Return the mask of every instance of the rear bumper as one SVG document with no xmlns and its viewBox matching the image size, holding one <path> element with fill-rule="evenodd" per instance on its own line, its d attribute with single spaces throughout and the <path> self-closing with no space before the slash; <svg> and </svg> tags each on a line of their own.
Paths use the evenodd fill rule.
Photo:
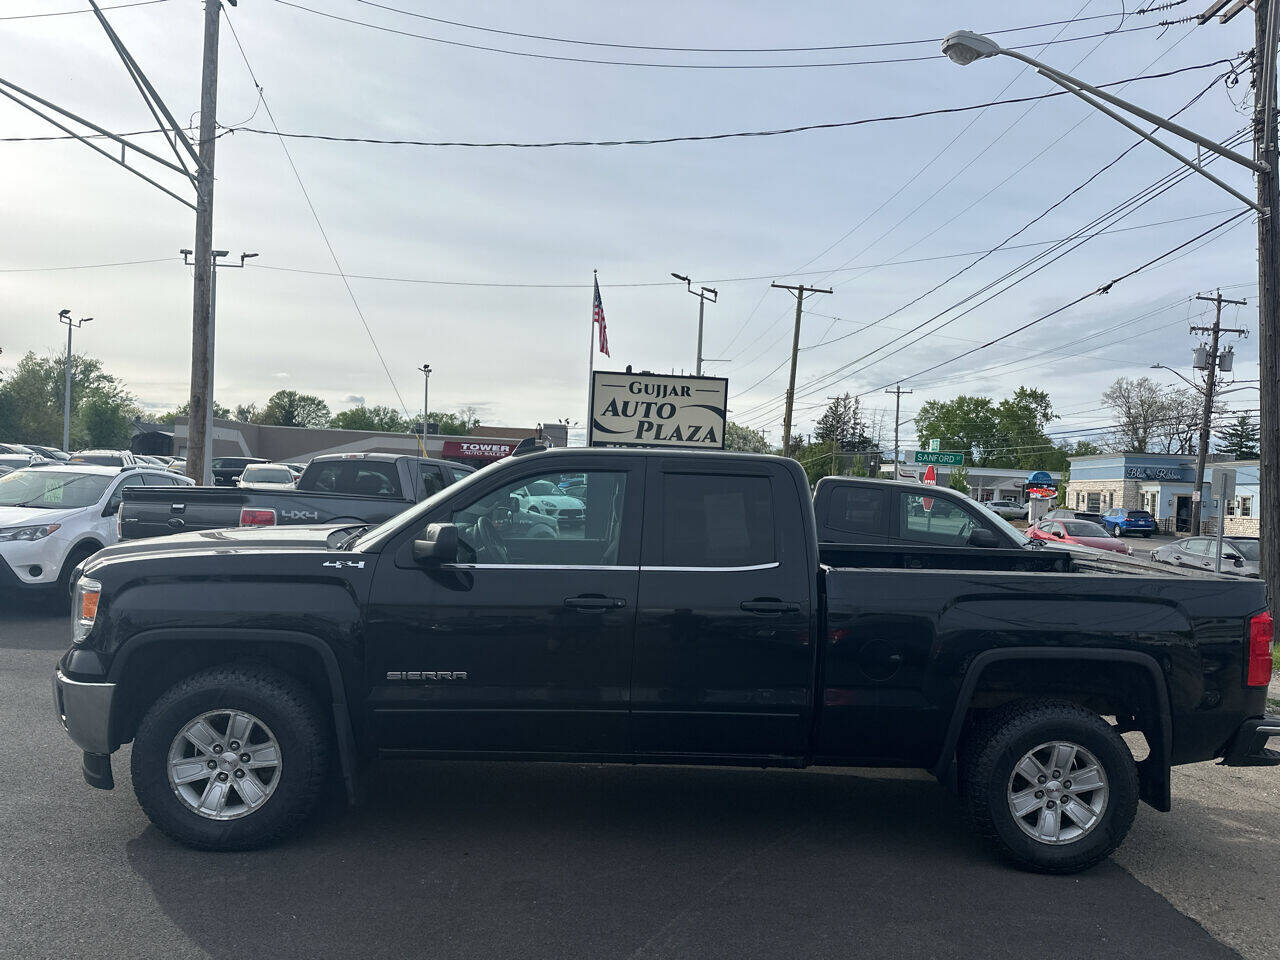
<svg viewBox="0 0 1280 960">
<path fill-rule="evenodd" d="M 1268 749 L 1267 742 L 1272 737 L 1280 737 L 1280 717 L 1267 717 L 1249 719 L 1243 723 L 1230 743 L 1222 759 L 1222 764 L 1230 766 L 1280 766 L 1280 751 Z"/>
</svg>

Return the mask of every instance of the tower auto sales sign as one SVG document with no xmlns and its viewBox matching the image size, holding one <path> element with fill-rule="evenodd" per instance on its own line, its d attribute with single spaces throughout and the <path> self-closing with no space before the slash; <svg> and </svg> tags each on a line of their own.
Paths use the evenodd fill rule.
<svg viewBox="0 0 1280 960">
<path fill-rule="evenodd" d="M 591 389 L 591 417 L 588 434 L 588 446 L 692 447 L 702 449 L 723 449 L 727 401 L 727 378 L 676 376 L 646 373 L 594 371 Z"/>
</svg>

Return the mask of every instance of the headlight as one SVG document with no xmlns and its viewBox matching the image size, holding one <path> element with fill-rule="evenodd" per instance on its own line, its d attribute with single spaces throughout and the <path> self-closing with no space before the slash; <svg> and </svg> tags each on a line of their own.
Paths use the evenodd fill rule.
<svg viewBox="0 0 1280 960">
<path fill-rule="evenodd" d="M 0 528 L 0 541 L 38 541 L 49 536 L 60 528 L 60 524 L 55 523 L 44 525 Z"/>
<path fill-rule="evenodd" d="M 101 584 L 94 580 L 83 577 L 77 581 L 73 606 L 73 642 L 78 644 L 83 642 L 90 632 L 96 620 L 101 589 Z"/>
<path fill-rule="evenodd" d="M 544 500 L 540 502 L 544 508 L 555 508 L 556 506 L 555 501 L 549 500 Z"/>
</svg>

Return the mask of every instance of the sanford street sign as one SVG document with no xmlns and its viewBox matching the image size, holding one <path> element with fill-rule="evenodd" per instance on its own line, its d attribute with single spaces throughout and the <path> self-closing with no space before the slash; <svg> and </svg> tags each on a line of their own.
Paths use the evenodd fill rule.
<svg viewBox="0 0 1280 960">
<path fill-rule="evenodd" d="M 918 463 L 938 465 L 949 465 L 954 466 L 963 465 L 965 456 L 961 453 L 936 452 L 916 450 L 914 454 L 914 461 Z"/>
</svg>

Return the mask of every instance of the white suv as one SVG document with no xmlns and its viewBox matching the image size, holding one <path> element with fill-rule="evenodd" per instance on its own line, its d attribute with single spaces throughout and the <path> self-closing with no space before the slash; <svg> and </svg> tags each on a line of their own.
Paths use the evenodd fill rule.
<svg viewBox="0 0 1280 960">
<path fill-rule="evenodd" d="M 124 486 L 164 486 L 191 485 L 191 479 L 157 468 L 125 468 L 83 464 L 47 464 L 21 468 L 0 477 L 0 587 L 60 588 L 61 596 L 68 595 L 70 575 L 76 566 L 93 553 L 118 541 L 117 516 Z"/>
</svg>

